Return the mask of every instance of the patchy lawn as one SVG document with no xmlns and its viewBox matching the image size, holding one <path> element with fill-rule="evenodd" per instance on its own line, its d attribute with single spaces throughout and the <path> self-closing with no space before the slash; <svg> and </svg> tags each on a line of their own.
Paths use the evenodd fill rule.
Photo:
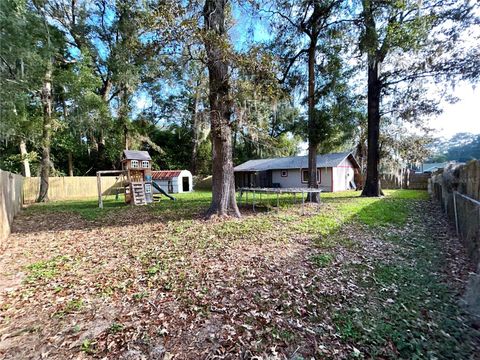
<svg viewBox="0 0 480 360">
<path fill-rule="evenodd" d="M 457 304 L 469 266 L 442 215 L 424 191 L 389 191 L 383 199 L 359 198 L 356 192 L 322 195 L 323 203 L 318 214 L 315 206 L 307 206 L 307 215 L 301 216 L 289 197 L 282 196 L 280 212 L 268 211 L 276 200 L 264 196 L 256 214 L 249 207 L 242 207 L 243 219 L 203 221 L 201 215 L 209 203 L 210 193 L 179 195 L 177 201 L 165 200 L 150 206 L 132 208 L 108 199 L 103 210 L 97 209 L 95 200 L 63 202 L 31 206 L 16 219 L 9 247 L 0 259 L 0 355 L 7 359 L 47 358 L 170 359 L 238 358 L 289 359 L 339 359 L 360 358 L 383 359 L 473 359 L 478 357 L 479 332 L 469 326 L 468 319 Z"/>
</svg>

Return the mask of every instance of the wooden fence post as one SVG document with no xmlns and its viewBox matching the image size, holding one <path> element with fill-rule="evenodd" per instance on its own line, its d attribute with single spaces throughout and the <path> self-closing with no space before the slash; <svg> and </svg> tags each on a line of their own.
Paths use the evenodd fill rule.
<svg viewBox="0 0 480 360">
<path fill-rule="evenodd" d="M 459 235 L 458 216 L 457 210 L 456 197 L 456 191 L 453 191 L 453 195 L 454 211 L 455 221 L 456 229 L 456 233 L 458 237 Z"/>
<path fill-rule="evenodd" d="M 98 198 L 98 204 L 99 208 L 103 208 L 102 190 L 101 183 L 101 175 L 99 174 L 97 174 L 97 180 Z"/>
</svg>

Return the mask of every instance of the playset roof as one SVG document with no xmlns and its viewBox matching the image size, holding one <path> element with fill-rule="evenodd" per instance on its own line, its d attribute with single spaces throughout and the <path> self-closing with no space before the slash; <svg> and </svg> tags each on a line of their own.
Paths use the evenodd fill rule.
<svg viewBox="0 0 480 360">
<path fill-rule="evenodd" d="M 123 160 L 141 160 L 141 161 L 145 160 L 150 161 L 152 160 L 148 152 L 149 151 L 129 150 L 124 150 L 123 153 Z"/>
</svg>

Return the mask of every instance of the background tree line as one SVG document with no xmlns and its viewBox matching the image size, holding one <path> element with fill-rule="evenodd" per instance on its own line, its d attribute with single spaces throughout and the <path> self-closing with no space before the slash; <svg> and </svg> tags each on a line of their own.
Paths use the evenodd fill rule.
<svg viewBox="0 0 480 360">
<path fill-rule="evenodd" d="M 149 150 L 156 168 L 189 168 L 196 174 L 214 174 L 212 213 L 237 212 L 233 192 L 232 165 L 252 158 L 296 155 L 305 142 L 308 148 L 311 187 L 317 186 L 314 159 L 317 153 L 348 149 L 355 150 L 366 171 L 365 195 L 380 195 L 378 172 L 403 161 L 416 161 L 426 156 L 427 137 L 410 134 L 405 129 L 419 127 L 427 131 L 425 122 L 428 117 L 439 112 L 439 101 L 449 97 L 448 85 L 460 80 L 477 81 L 479 77 L 475 34 L 466 36 L 478 22 L 478 3 L 465 1 L 356 0 L 351 2 L 336 0 L 289 1 L 285 0 L 243 1 L 210 0 L 181 2 L 165 0 L 136 1 L 132 0 L 5 0 L 0 3 L 0 64 L 1 168 L 41 176 L 43 181 L 38 200 L 46 200 L 49 175 L 94 175 L 97 170 L 118 168 L 121 151 L 126 148 Z M 437 93 L 429 91 L 435 83 L 443 85 Z"/>
</svg>

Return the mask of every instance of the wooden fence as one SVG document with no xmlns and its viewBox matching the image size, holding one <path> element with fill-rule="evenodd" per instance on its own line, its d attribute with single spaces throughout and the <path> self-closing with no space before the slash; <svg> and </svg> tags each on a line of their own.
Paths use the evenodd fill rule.
<svg viewBox="0 0 480 360">
<path fill-rule="evenodd" d="M 22 204 L 23 176 L 0 170 L 0 252 L 4 250 L 5 246 L 5 240 L 8 236 L 10 232 L 12 220 L 21 208 Z"/>
<path fill-rule="evenodd" d="M 438 200 L 447 216 L 455 226 L 458 235 L 463 243 L 465 249 L 471 260 L 474 267 L 476 267 L 476 273 L 471 273 L 466 287 L 466 291 L 463 299 L 469 312 L 473 314 L 475 323 L 480 327 L 480 160 L 472 161 L 465 165 L 455 166 L 449 166 L 442 171 L 437 172 L 433 174 L 430 185 L 433 197 Z"/>
<path fill-rule="evenodd" d="M 50 177 L 48 195 L 50 200 L 71 200 L 96 197 L 98 195 L 97 188 L 97 177 Z M 24 203 L 30 203 L 35 201 L 38 195 L 40 183 L 40 178 L 36 177 L 25 178 L 24 183 L 24 196 L 23 194 Z M 112 176 L 102 176 L 102 188 L 106 191 L 114 185 L 116 181 L 116 177 Z"/>
<path fill-rule="evenodd" d="M 428 181 L 431 175 L 422 173 L 416 173 L 412 171 L 407 170 L 397 174 L 385 174 L 381 175 L 381 185 L 383 189 L 406 189 L 423 190 L 427 190 L 428 186 Z"/>
</svg>

